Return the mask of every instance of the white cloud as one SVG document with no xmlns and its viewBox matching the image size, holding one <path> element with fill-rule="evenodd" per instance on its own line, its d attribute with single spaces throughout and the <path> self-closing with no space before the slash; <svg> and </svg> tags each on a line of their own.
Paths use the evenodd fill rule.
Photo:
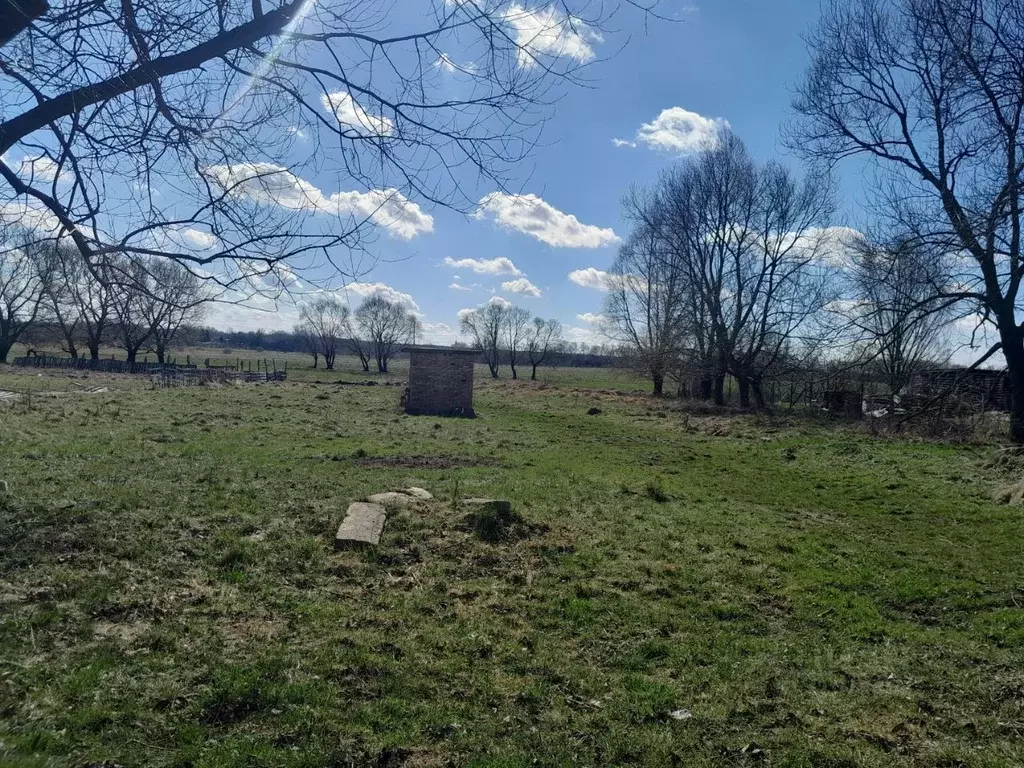
<svg viewBox="0 0 1024 768">
<path fill-rule="evenodd" d="M 601 333 L 593 328 L 573 326 L 568 326 L 563 329 L 563 336 L 567 341 L 580 343 L 592 346 L 607 343 L 608 339 L 604 337 Z"/>
<path fill-rule="evenodd" d="M 481 198 L 479 208 L 474 217 L 483 218 L 490 214 L 499 225 L 530 235 L 543 242 L 555 247 L 596 248 L 617 244 L 621 240 L 612 229 L 583 224 L 573 215 L 561 212 L 534 194 L 518 195 L 496 192 Z"/>
<path fill-rule="evenodd" d="M 492 296 L 485 302 L 475 307 L 470 307 L 461 309 L 457 312 L 457 316 L 460 322 L 468 315 L 489 305 L 496 305 L 504 309 L 510 309 L 514 304 L 501 296 Z"/>
<path fill-rule="evenodd" d="M 294 135 L 301 140 L 306 140 L 308 136 L 307 132 L 300 128 L 296 126 L 290 126 L 286 129 L 289 134 Z"/>
<path fill-rule="evenodd" d="M 662 111 L 652 122 L 642 124 L 636 135 L 636 140 L 654 149 L 678 153 L 690 153 L 717 146 L 721 133 L 729 128 L 729 123 L 721 118 L 708 118 L 680 107 L 672 107 Z"/>
<path fill-rule="evenodd" d="M 56 232 L 60 227 L 60 223 L 56 216 L 33 199 L 20 198 L 0 203 L 0 222 L 7 224 L 14 224 L 38 232 Z"/>
<path fill-rule="evenodd" d="M 542 294 L 541 290 L 526 278 L 519 278 L 515 280 L 502 282 L 502 289 L 514 293 L 536 298 L 540 298 Z"/>
<path fill-rule="evenodd" d="M 58 164 L 47 156 L 41 156 L 33 158 L 26 156 L 20 162 L 18 174 L 22 179 L 28 181 L 29 183 L 36 182 L 52 181 L 57 178 L 58 172 Z"/>
<path fill-rule="evenodd" d="M 619 138 L 612 138 L 611 141 L 614 146 L 619 147 L 627 147 L 634 148 L 638 145 L 635 143 L 637 142 Z"/>
<path fill-rule="evenodd" d="M 514 264 L 511 260 L 505 257 L 499 257 L 492 259 L 485 259 L 481 260 L 469 258 L 456 260 L 446 256 L 443 262 L 445 266 L 456 268 L 467 268 L 478 274 L 519 276 L 523 274 Z"/>
<path fill-rule="evenodd" d="M 417 339 L 417 343 L 424 343 L 444 345 L 450 345 L 459 339 L 457 331 L 444 323 L 427 323 L 425 322 L 420 324 L 420 335 Z"/>
<path fill-rule="evenodd" d="M 598 326 L 604 326 L 609 322 L 609 318 L 607 316 L 588 312 L 588 313 L 577 314 L 575 318 L 589 325 Z"/>
<path fill-rule="evenodd" d="M 321 95 L 321 103 L 326 110 L 333 113 L 337 120 L 343 127 L 347 126 L 352 129 L 351 134 L 359 136 L 390 136 L 394 130 L 393 122 L 386 117 L 369 114 L 360 106 L 348 92 L 339 91 Z"/>
<path fill-rule="evenodd" d="M 591 267 L 587 268 L 570 272 L 568 276 L 571 281 L 579 286 L 601 291 L 606 291 L 610 290 L 611 284 L 611 277 L 610 273 Z"/>
<path fill-rule="evenodd" d="M 150 231 L 150 238 L 156 248 L 164 250 L 179 250 L 202 251 L 211 250 L 219 246 L 220 242 L 218 238 L 209 232 L 193 227 L 179 226 L 168 226 Z"/>
<path fill-rule="evenodd" d="M 865 235 L 852 227 L 838 227 L 809 228 L 799 237 L 794 239 L 793 234 L 788 234 L 782 245 L 788 248 L 791 242 L 793 248 L 807 251 L 808 255 L 812 255 L 815 261 L 823 265 L 842 269 L 850 266 L 853 248 Z"/>
<path fill-rule="evenodd" d="M 419 307 L 411 295 L 380 282 L 372 283 L 353 282 L 345 286 L 345 292 L 351 292 L 364 299 L 378 294 L 392 303 L 397 303 L 414 312 L 419 312 Z"/>
<path fill-rule="evenodd" d="M 474 74 L 477 70 L 477 66 L 473 63 L 459 64 L 454 61 L 447 53 L 441 52 L 438 57 L 433 63 L 434 67 L 448 73 L 461 72 L 467 74 Z"/>
<path fill-rule="evenodd" d="M 460 284 L 455 282 L 454 282 L 448 287 L 452 290 L 470 292 L 468 291 L 472 291 L 472 288 Z"/>
<path fill-rule="evenodd" d="M 376 189 L 365 192 L 338 192 L 328 196 L 312 184 L 296 176 L 284 167 L 269 163 L 241 163 L 234 165 L 215 165 L 205 169 L 205 174 L 236 197 L 249 199 L 262 204 L 274 204 L 290 210 L 305 210 L 369 220 L 387 229 L 391 235 L 406 240 L 433 230 L 433 218 L 395 189 Z"/>
<path fill-rule="evenodd" d="M 181 236 L 187 241 L 199 249 L 206 250 L 212 249 L 218 245 L 219 241 L 217 237 L 210 233 L 194 228 L 187 228 L 181 231 Z"/>
<path fill-rule="evenodd" d="M 502 14 L 505 22 L 513 29 L 516 44 L 519 48 L 518 64 L 526 69 L 537 65 L 537 58 L 543 56 L 566 57 L 581 63 L 589 62 L 596 56 L 591 43 L 602 43 L 603 39 L 599 32 L 593 29 L 577 18 L 562 13 L 553 5 L 546 8 L 528 8 L 513 2 Z"/>
</svg>

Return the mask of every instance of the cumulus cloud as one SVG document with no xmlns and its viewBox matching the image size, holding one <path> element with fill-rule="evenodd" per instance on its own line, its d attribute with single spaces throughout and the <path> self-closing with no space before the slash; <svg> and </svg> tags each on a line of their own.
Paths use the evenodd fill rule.
<svg viewBox="0 0 1024 768">
<path fill-rule="evenodd" d="M 537 59 L 545 56 L 570 58 L 581 64 L 594 60 L 595 54 L 592 44 L 604 42 L 598 31 L 593 29 L 579 19 L 563 13 L 554 5 L 543 8 L 529 8 L 514 2 L 502 14 L 506 24 L 512 28 L 518 50 L 518 64 L 526 69 L 537 65 Z"/>
<path fill-rule="evenodd" d="M 519 276 L 523 274 L 514 264 L 511 260 L 505 257 L 499 257 L 492 259 L 477 259 L 467 258 L 456 260 L 446 256 L 443 262 L 445 266 L 461 269 L 466 268 L 478 274 Z"/>
<path fill-rule="evenodd" d="M 541 290 L 526 278 L 520 278 L 515 280 L 503 282 L 502 288 L 510 292 L 532 297 L 539 298 L 542 294 Z"/>
<path fill-rule="evenodd" d="M 41 156 L 33 158 L 26 156 L 20 162 L 18 175 L 24 180 L 30 183 L 52 181 L 57 178 L 58 172 L 58 164 L 47 156 Z"/>
<path fill-rule="evenodd" d="M 455 282 L 454 282 L 448 287 L 452 290 L 470 292 L 468 291 L 472 291 L 472 288 L 460 284 Z"/>
<path fill-rule="evenodd" d="M 672 107 L 664 110 L 651 122 L 642 124 L 636 135 L 636 140 L 654 149 L 682 154 L 695 152 L 717 146 L 722 132 L 729 129 L 729 123 L 721 118 L 708 118 L 680 107 Z M 616 146 L 635 146 L 635 143 L 613 140 Z"/>
<path fill-rule="evenodd" d="M 563 336 L 567 341 L 585 344 L 590 346 L 603 344 L 608 341 L 599 331 L 594 328 L 590 327 L 568 326 L 563 329 Z"/>
<path fill-rule="evenodd" d="M 609 322 L 609 318 L 604 315 L 589 312 L 587 313 L 577 314 L 575 318 L 589 325 L 598 326 L 604 326 Z"/>
<path fill-rule="evenodd" d="M 419 307 L 411 295 L 380 282 L 371 283 L 353 282 L 345 286 L 345 291 L 352 293 L 363 299 L 378 295 L 393 303 L 399 304 L 413 312 L 419 312 Z"/>
<path fill-rule="evenodd" d="M 792 234 L 786 234 L 783 246 L 807 251 L 820 264 L 841 269 L 849 267 L 855 246 L 864 238 L 864 234 L 854 228 L 838 227 L 808 228 L 799 238 Z"/>
<path fill-rule="evenodd" d="M 382 115 L 371 115 L 358 104 L 349 92 L 339 91 L 321 95 L 321 103 L 327 111 L 333 113 L 340 125 L 352 129 L 345 132 L 358 136 L 391 136 L 394 127 L 392 121 Z"/>
<path fill-rule="evenodd" d="M 57 217 L 33 198 L 29 199 L 19 197 L 13 200 L 0 202 L 0 222 L 7 224 L 15 224 L 30 230 L 41 232 L 56 232 L 60 227 L 60 223 Z"/>
<path fill-rule="evenodd" d="M 583 224 L 574 216 L 558 210 L 534 194 L 517 195 L 496 192 L 487 195 L 479 201 L 479 207 L 474 216 L 478 218 L 492 217 L 499 225 L 530 235 L 553 247 L 596 248 L 617 244 L 621 240 L 612 229 Z"/>
<path fill-rule="evenodd" d="M 284 167 L 269 163 L 242 163 L 233 165 L 216 165 L 206 168 L 204 172 L 208 177 L 235 197 L 248 199 L 261 204 L 276 205 L 291 210 L 300 210 L 366 219 L 388 230 L 391 235 L 406 240 L 433 230 L 433 218 L 394 188 L 332 193 L 327 196 L 314 185 L 296 176 Z"/>
<path fill-rule="evenodd" d="M 612 276 L 607 272 L 599 270 L 593 267 L 571 271 L 568 276 L 571 281 L 579 286 L 601 291 L 606 291 L 610 290 Z"/>
<path fill-rule="evenodd" d="M 463 308 L 457 312 L 457 316 L 460 322 L 468 315 L 478 310 L 486 308 L 489 305 L 495 305 L 507 310 L 512 307 L 513 303 L 503 297 L 495 295 L 491 297 L 486 301 L 476 307 Z"/>
<path fill-rule="evenodd" d="M 460 64 L 456 63 L 447 53 L 442 52 L 433 63 L 434 67 L 448 73 L 461 72 L 467 74 L 474 74 L 477 70 L 476 65 L 472 63 Z"/>
<path fill-rule="evenodd" d="M 619 147 L 627 147 L 634 148 L 638 145 L 635 143 L 637 142 L 619 138 L 612 138 L 611 141 L 614 146 Z"/>
<path fill-rule="evenodd" d="M 431 323 L 423 322 L 420 326 L 420 337 L 424 343 L 443 345 L 451 345 L 458 339 L 458 335 L 457 331 L 444 323 Z"/>
<path fill-rule="evenodd" d="M 156 229 L 151 232 L 151 238 L 156 248 L 166 250 L 177 250 L 208 251 L 218 247 L 220 243 L 219 239 L 211 233 L 197 228 L 182 226 L 167 226 L 160 229 Z"/>
</svg>

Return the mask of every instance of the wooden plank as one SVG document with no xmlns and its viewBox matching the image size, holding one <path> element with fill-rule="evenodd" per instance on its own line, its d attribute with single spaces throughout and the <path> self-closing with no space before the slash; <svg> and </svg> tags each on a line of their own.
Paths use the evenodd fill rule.
<svg viewBox="0 0 1024 768">
<path fill-rule="evenodd" d="M 346 549 L 379 544 L 386 518 L 386 511 L 383 505 L 363 502 L 355 502 L 350 505 L 345 517 L 336 534 L 335 541 L 335 549 Z"/>
</svg>

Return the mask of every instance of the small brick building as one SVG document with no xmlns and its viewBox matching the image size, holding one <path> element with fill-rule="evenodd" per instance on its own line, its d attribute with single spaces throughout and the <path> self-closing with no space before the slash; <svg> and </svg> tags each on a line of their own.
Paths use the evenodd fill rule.
<svg viewBox="0 0 1024 768">
<path fill-rule="evenodd" d="M 442 347 L 413 346 L 402 349 L 410 354 L 409 379 L 408 388 L 404 397 L 406 413 L 426 415 L 474 417 L 473 402 L 473 385 L 474 365 L 480 350 Z"/>
</svg>

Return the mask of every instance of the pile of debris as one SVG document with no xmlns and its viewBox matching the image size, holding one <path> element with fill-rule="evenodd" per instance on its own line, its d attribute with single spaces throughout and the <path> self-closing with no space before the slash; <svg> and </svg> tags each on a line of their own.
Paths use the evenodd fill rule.
<svg viewBox="0 0 1024 768">
<path fill-rule="evenodd" d="M 335 549 L 363 548 L 378 545 L 387 519 L 387 508 L 402 508 L 433 500 L 433 495 L 423 488 L 409 487 L 380 493 L 369 496 L 364 500 L 351 503 L 335 537 Z M 494 541 L 499 540 L 504 529 L 520 521 L 512 511 L 510 502 L 492 499 L 471 498 L 458 501 L 458 506 L 469 510 L 466 520 L 470 528 L 484 541 Z"/>
</svg>

